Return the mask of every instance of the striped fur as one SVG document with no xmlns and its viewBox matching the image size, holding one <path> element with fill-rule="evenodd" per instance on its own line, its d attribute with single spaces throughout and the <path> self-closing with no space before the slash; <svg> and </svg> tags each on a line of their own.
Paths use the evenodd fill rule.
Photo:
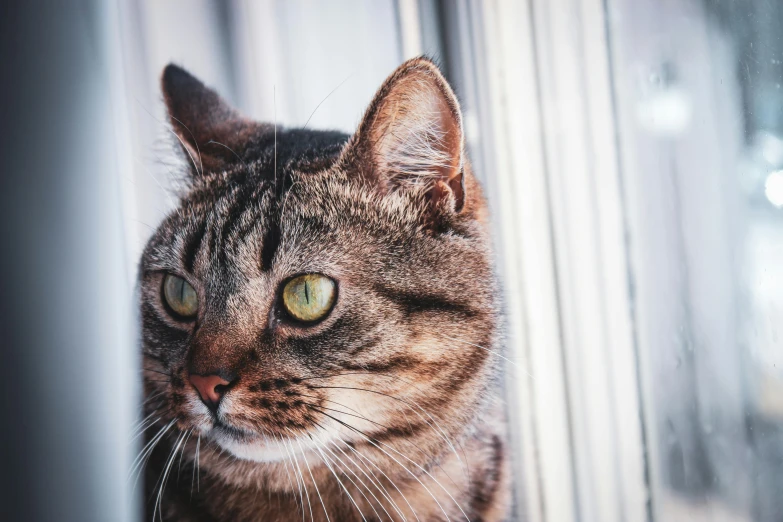
<svg viewBox="0 0 783 522">
<path fill-rule="evenodd" d="M 150 419 L 142 428 L 151 448 L 145 471 L 148 519 L 207 521 L 271 521 L 446 520 L 501 521 L 508 517 L 510 482 L 503 410 L 499 401 L 499 295 L 493 272 L 485 202 L 464 155 L 461 122 L 457 100 L 435 66 L 423 58 L 404 63 L 382 86 L 355 135 L 280 128 L 243 119 L 211 91 L 174 65 L 164 71 L 163 88 L 175 128 L 190 163 L 191 181 L 176 210 L 157 228 L 142 257 L 140 274 L 145 406 Z M 319 272 L 337 281 L 338 297 L 331 313 L 318 324 L 302 325 L 288 318 L 280 305 L 281 285 L 295 274 Z M 187 279 L 199 295 L 199 315 L 190 323 L 170 315 L 161 297 L 162 279 L 169 272 Z M 206 374 L 221 371 L 239 375 L 219 406 L 220 426 L 188 381 L 188 372 Z"/>
</svg>

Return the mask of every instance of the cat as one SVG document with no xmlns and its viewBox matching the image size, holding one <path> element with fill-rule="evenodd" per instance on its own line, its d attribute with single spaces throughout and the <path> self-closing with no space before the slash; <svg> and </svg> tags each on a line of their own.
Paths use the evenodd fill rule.
<svg viewBox="0 0 783 522">
<path fill-rule="evenodd" d="M 487 205 L 466 156 L 462 117 L 457 98 L 436 65 L 427 58 L 407 60 L 382 84 L 352 137 L 339 132 L 284 128 L 243 117 L 210 89 L 177 65 L 166 66 L 160 82 L 170 121 L 188 163 L 187 184 L 176 209 L 159 226 L 147 244 L 140 263 L 140 296 L 145 404 L 145 445 L 138 463 L 145 466 L 146 520 L 193 521 L 502 521 L 510 517 L 511 493 L 510 461 L 500 383 L 500 294 L 493 269 Z"/>
</svg>

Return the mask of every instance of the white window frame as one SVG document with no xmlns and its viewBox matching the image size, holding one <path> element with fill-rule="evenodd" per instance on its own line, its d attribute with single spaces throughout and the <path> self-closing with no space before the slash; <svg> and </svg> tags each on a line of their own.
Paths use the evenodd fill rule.
<svg viewBox="0 0 783 522">
<path fill-rule="evenodd" d="M 518 364 L 507 366 L 509 414 L 517 450 L 515 466 L 518 519 L 534 521 L 644 521 L 650 518 L 628 264 L 614 112 L 611 70 L 604 6 L 602 0 L 531 0 L 527 3 L 505 0 L 463 1 L 447 4 L 456 11 L 463 38 L 460 67 L 471 74 L 471 85 L 462 91 L 469 145 L 493 207 L 500 274 L 506 291 L 508 357 Z"/>
</svg>

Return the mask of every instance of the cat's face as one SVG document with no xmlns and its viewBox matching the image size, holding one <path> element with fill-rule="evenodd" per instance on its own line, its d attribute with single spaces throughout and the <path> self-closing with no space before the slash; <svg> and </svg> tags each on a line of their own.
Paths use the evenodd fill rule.
<svg viewBox="0 0 783 522">
<path fill-rule="evenodd" d="M 472 418 L 485 393 L 494 367 L 488 351 L 495 345 L 497 311 L 483 200 L 463 157 L 463 141 L 459 109 L 450 89 L 432 63 L 420 59 L 403 65 L 381 89 L 353 138 L 336 133 L 278 129 L 241 118 L 213 93 L 181 69 L 169 66 L 163 76 L 163 86 L 173 125 L 191 162 L 192 187 L 150 240 L 141 262 L 144 374 L 148 408 L 183 431 L 191 430 L 243 460 L 275 462 L 294 448 L 304 450 L 338 439 L 357 445 L 420 434 L 436 445 L 438 429 L 452 434 Z"/>
</svg>

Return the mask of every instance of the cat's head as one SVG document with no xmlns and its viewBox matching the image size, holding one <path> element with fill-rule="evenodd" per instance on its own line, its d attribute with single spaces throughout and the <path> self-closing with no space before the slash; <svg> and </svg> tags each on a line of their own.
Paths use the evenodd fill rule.
<svg viewBox="0 0 783 522">
<path fill-rule="evenodd" d="M 337 439 L 357 445 L 419 436 L 421 446 L 436 448 L 472 423 L 493 377 L 498 314 L 485 204 L 465 156 L 462 122 L 458 101 L 434 63 L 422 58 L 404 63 L 380 88 L 354 135 L 282 128 L 244 118 L 195 78 L 176 66 L 167 66 L 161 82 L 172 125 L 189 163 L 189 186 L 178 206 L 156 230 L 143 255 L 140 269 L 145 389 L 149 410 L 183 431 L 191 430 L 243 460 L 275 461 L 289 448 L 308 448 Z"/>
</svg>

